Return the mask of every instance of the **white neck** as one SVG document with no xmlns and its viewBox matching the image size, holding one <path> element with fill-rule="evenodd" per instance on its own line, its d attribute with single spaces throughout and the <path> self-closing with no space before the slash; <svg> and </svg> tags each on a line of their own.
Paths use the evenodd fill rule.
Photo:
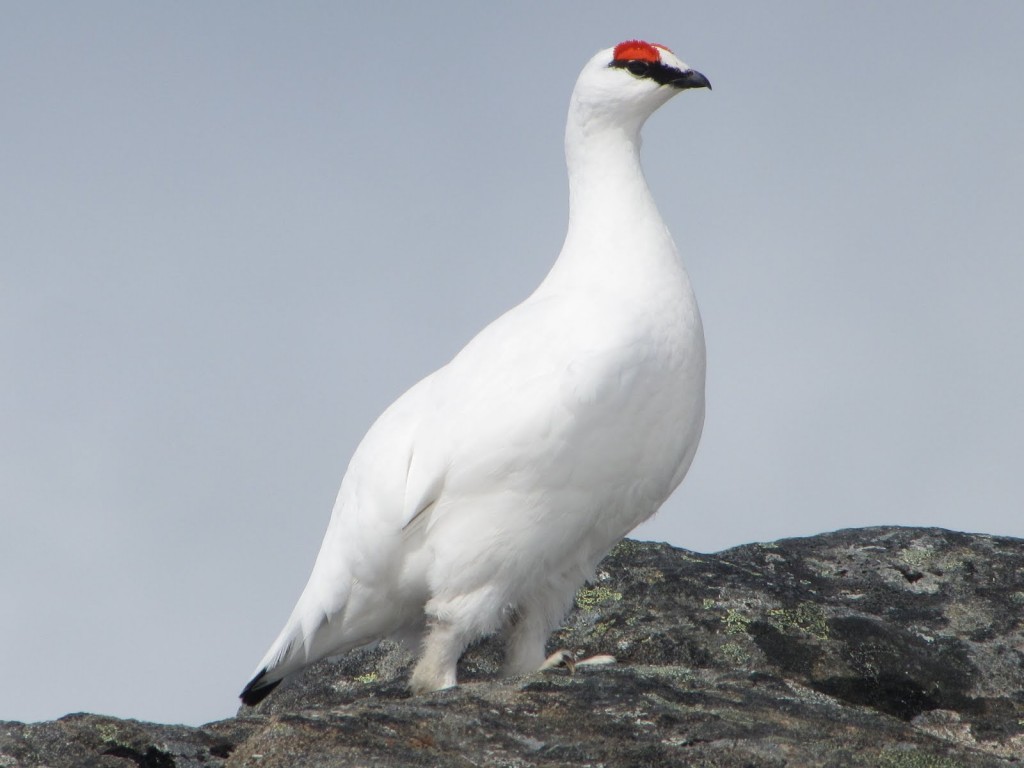
<svg viewBox="0 0 1024 768">
<path fill-rule="evenodd" d="M 573 99 L 569 113 L 565 142 L 569 184 L 569 220 L 567 234 L 560 257 L 544 282 L 549 288 L 571 283 L 580 286 L 581 274 L 597 280 L 614 281 L 642 275 L 649 269 L 664 269 L 666 260 L 678 264 L 675 248 L 649 191 L 640 163 L 640 130 L 647 115 L 637 115 L 627 120 L 597 114 Z"/>
</svg>

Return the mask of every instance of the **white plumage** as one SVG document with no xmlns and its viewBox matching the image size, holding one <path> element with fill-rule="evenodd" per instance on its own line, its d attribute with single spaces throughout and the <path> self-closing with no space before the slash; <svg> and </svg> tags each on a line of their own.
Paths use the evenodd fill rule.
<svg viewBox="0 0 1024 768">
<path fill-rule="evenodd" d="M 544 662 L 546 640 L 602 557 L 625 534 L 656 511 L 683 478 L 697 449 L 704 415 L 705 349 L 700 317 L 687 274 L 646 185 L 639 162 L 640 128 L 652 112 L 681 90 L 710 84 L 663 47 L 633 40 L 595 55 L 582 70 L 571 99 L 565 140 L 570 189 L 570 220 L 563 250 L 548 276 L 530 297 L 485 328 L 452 361 L 411 388 L 378 418 L 356 451 L 342 483 L 327 532 L 308 583 L 288 621 L 243 692 L 245 703 L 258 703 L 280 680 L 313 662 L 390 636 L 405 641 L 419 656 L 410 684 L 416 693 L 456 685 L 456 663 L 469 642 L 501 629 L 507 633 L 506 673 L 536 671 Z"/>
</svg>

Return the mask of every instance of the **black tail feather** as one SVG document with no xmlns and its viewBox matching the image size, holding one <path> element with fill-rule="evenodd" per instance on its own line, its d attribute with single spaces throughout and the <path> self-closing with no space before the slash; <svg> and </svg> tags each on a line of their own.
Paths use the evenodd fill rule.
<svg viewBox="0 0 1024 768">
<path fill-rule="evenodd" d="M 281 680 L 270 682 L 262 682 L 266 674 L 267 670 L 263 669 L 245 686 L 240 695 L 241 702 L 248 706 L 255 706 L 267 697 L 281 682 Z"/>
</svg>

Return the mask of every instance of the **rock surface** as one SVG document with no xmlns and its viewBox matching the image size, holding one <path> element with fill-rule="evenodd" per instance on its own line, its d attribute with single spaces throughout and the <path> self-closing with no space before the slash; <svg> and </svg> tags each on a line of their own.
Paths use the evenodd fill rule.
<svg viewBox="0 0 1024 768">
<path fill-rule="evenodd" d="M 79 713 L 45 724 L 0 723 L 0 766 L 184 768 L 190 766 L 643 766 L 947 768 L 1024 765 L 1024 541 L 931 529 L 871 528 L 737 548 L 706 556 L 660 544 L 625 541 L 600 565 L 596 581 L 578 594 L 576 609 L 550 643 L 583 654 L 614 653 L 619 664 L 495 680 L 501 649 L 495 640 L 473 648 L 462 663 L 460 688 L 411 698 L 404 687 L 410 663 L 398 649 L 386 645 L 313 666 L 301 680 L 283 686 L 257 708 L 199 728 L 150 724 Z"/>
</svg>

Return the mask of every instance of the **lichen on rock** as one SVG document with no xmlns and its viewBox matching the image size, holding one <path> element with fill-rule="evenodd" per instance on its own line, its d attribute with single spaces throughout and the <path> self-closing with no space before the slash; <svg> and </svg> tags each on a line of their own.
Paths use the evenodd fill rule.
<svg viewBox="0 0 1024 768">
<path fill-rule="evenodd" d="M 386 642 L 316 666 L 240 716 L 197 728 L 150 724 L 91 715 L 72 715 L 47 724 L 0 723 L 0 766 L 138 766 L 145 768 L 216 766 L 451 766 L 714 765 L 723 767 L 809 765 L 885 768 L 962 768 L 1021 765 L 1024 745 L 1024 541 L 931 529 L 873 528 L 740 547 L 709 556 L 659 544 L 623 541 L 600 566 L 598 582 L 579 591 L 576 608 L 550 640 L 550 649 L 567 648 L 581 654 L 613 653 L 616 665 L 498 679 L 502 650 L 499 637 L 474 646 L 460 663 L 460 688 L 412 698 L 405 686 L 411 661 L 402 648 Z"/>
</svg>

